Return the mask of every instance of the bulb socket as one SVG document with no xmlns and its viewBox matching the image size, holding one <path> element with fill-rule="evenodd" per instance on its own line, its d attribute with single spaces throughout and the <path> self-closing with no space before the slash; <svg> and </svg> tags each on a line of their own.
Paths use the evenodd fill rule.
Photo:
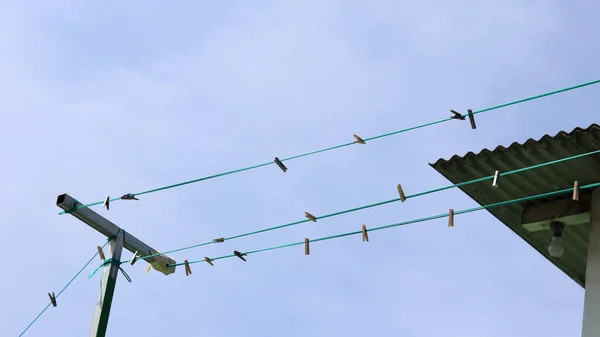
<svg viewBox="0 0 600 337">
<path fill-rule="evenodd" d="M 552 232 L 553 236 L 553 237 L 558 238 L 562 236 L 562 233 L 565 227 L 565 224 L 562 222 L 556 221 L 552 221 L 550 224 L 550 228 Z"/>
</svg>

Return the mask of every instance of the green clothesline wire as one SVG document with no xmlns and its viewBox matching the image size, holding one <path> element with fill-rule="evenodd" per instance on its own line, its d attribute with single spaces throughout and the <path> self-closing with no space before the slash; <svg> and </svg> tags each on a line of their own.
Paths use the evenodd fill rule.
<svg viewBox="0 0 600 337">
<path fill-rule="evenodd" d="M 555 164 L 597 154 L 600 154 L 600 150 L 593 151 L 560 159 L 534 165 L 510 171 L 499 173 L 499 177 L 505 176 Z M 493 179 L 495 175 L 491 175 L 456 184 L 454 184 L 406 196 L 406 199 L 413 198 L 449 189 L 468 185 Z M 303 220 L 289 223 L 246 233 L 224 238 L 224 242 L 230 240 L 252 235 L 305 223 L 310 222 L 309 218 Z M 400 201 L 400 197 L 389 200 L 337 212 L 315 217 L 318 220 L 365 209 L 379 206 L 395 202 Z M 137 259 L 144 259 L 190 249 L 217 243 L 214 240 L 181 248 L 163 252 L 140 257 Z M 131 260 L 122 262 L 128 263 Z"/>
<path fill-rule="evenodd" d="M 138 196 L 173 188 L 206 180 L 250 170 L 274 164 L 274 162 L 269 162 L 235 170 L 225 172 L 196 179 L 157 188 L 137 193 L 131 193 L 130 196 Z M 507 103 L 480 110 L 472 112 L 477 114 L 502 108 L 549 96 L 595 84 L 600 83 L 600 79 L 589 82 L 565 88 Z M 363 141 L 368 141 L 382 138 L 434 125 L 453 120 L 453 118 L 447 118 L 436 121 L 384 134 L 368 138 L 364 138 Z M 347 143 L 327 148 L 281 159 L 282 162 L 316 154 L 356 144 L 354 141 Z M 104 200 L 83 205 L 79 205 L 76 209 L 100 205 L 104 203 Z M 111 198 L 110 202 L 121 200 L 121 198 Z M 61 215 L 70 211 L 63 211 L 58 214 Z"/>
<path fill-rule="evenodd" d="M 557 191 L 540 194 L 533 196 L 526 197 L 500 202 L 478 207 L 456 211 L 455 210 L 454 215 L 464 214 L 505 205 L 533 200 L 570 192 L 574 189 L 570 188 Z M 448 217 L 449 213 L 435 215 L 397 223 L 367 229 L 370 232 L 397 227 L 404 225 L 428 221 Z M 248 255 L 266 251 L 274 250 L 306 244 L 303 241 L 293 243 L 245 252 L 241 252 L 242 255 Z M 324 241 L 348 236 L 361 234 L 362 230 L 350 232 L 314 239 L 310 239 L 309 242 L 313 242 Z M 600 182 L 596 183 L 580 186 L 580 190 L 592 188 L 600 186 Z M 231 254 L 213 258 L 210 258 L 211 261 L 234 257 L 236 254 Z M 188 265 L 207 261 L 203 258 L 202 260 L 188 261 Z M 186 263 L 175 263 L 168 266 L 180 266 Z"/>
<path fill-rule="evenodd" d="M 99 253 L 97 251 L 89 260 L 72 278 L 61 290 L 58 294 L 56 294 L 55 298 L 58 299 L 59 297 L 71 284 L 83 271 L 96 257 Z M 43 315 L 50 306 L 53 303 L 49 302 L 46 306 L 34 319 L 21 333 L 19 337 L 23 336 L 28 329 Z M 102 247 L 103 248 L 108 244 L 110 239 L 108 239 Z"/>
</svg>

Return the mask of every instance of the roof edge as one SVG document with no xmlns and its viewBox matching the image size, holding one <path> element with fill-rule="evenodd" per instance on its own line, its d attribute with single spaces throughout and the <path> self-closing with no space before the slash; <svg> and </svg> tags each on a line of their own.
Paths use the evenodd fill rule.
<svg viewBox="0 0 600 337">
<path fill-rule="evenodd" d="M 560 131 L 557 134 L 553 136 L 546 134 L 542 136 L 538 139 L 530 138 L 525 141 L 522 144 L 518 142 L 514 142 L 507 147 L 500 145 L 492 150 L 487 149 L 483 148 L 480 152 L 476 153 L 472 151 L 467 152 L 464 156 L 453 155 L 450 159 L 446 160 L 442 158 L 433 163 L 429 163 L 430 167 L 434 167 L 443 163 L 446 163 L 465 158 L 468 156 L 478 156 L 484 153 L 487 153 L 499 151 L 505 151 L 515 147 L 522 147 L 531 142 L 537 143 L 549 138 L 556 138 L 560 136 L 571 136 L 576 133 L 579 132 L 589 133 L 592 130 L 596 129 L 600 130 L 600 125 L 595 123 L 594 123 L 586 128 L 577 127 L 570 132 Z"/>
</svg>

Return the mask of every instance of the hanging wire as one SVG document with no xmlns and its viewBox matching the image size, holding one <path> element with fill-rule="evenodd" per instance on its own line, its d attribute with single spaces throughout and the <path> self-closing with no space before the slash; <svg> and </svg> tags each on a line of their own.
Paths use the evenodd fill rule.
<svg viewBox="0 0 600 337">
<path fill-rule="evenodd" d="M 58 299 L 59 297 L 83 271 L 96 257 L 99 253 L 97 251 L 89 260 L 71 279 L 56 295 L 55 298 Z M 50 307 L 51 303 L 48 303 L 46 306 L 33 320 L 20 334 L 19 337 L 23 336 L 28 329 L 44 314 L 49 307 Z M 111 238 L 108 238 L 105 243 L 102 247 L 103 248 L 109 243 L 110 239 Z"/>
<path fill-rule="evenodd" d="M 483 206 L 456 211 L 453 213 L 456 215 L 464 214 L 511 204 L 544 198 L 565 193 L 572 192 L 573 188 L 571 188 L 561 190 L 505 201 L 490 204 Z M 367 229 L 370 232 L 387 229 L 415 223 L 424 222 L 442 218 L 449 217 L 449 213 L 435 215 L 406 221 Z M 276 250 L 299 245 L 305 244 L 305 240 L 292 243 L 244 252 L 241 253 L 244 255 L 248 255 L 267 251 Z M 350 232 L 313 239 L 309 242 L 314 242 L 330 240 L 348 236 L 361 234 L 362 230 Z M 600 182 L 586 185 L 580 187 L 580 190 L 594 188 L 600 186 Z M 213 258 L 210 258 L 211 261 L 228 258 L 236 256 L 235 254 L 231 254 Z M 188 261 L 188 264 L 206 262 L 206 258 L 201 260 Z M 168 266 L 177 266 L 184 265 L 184 263 L 175 263 Z"/>
<path fill-rule="evenodd" d="M 560 163 L 596 154 L 600 154 L 600 150 L 597 150 L 589 152 L 542 163 L 526 167 L 504 172 L 499 174 L 501 177 Z M 457 187 L 460 187 L 493 179 L 494 175 L 484 177 L 446 186 L 425 191 L 406 196 L 406 200 L 446 190 Z M 319 216 L 315 219 L 323 219 L 353 212 L 366 209 L 380 206 L 400 201 L 400 197 L 388 200 L 358 207 Z M 312 221 L 308 219 L 302 220 L 281 225 L 245 233 L 223 238 L 226 241 L 248 236 L 306 223 Z M 213 240 L 206 242 L 150 255 L 140 257 L 137 259 L 144 259 L 186 250 L 217 243 Z M 131 260 L 122 262 L 126 263 Z"/>
<path fill-rule="evenodd" d="M 129 193 L 121 197 L 109 199 L 110 202 L 126 199 L 126 196 L 133 197 L 182 186 L 198 182 L 254 169 L 274 164 L 273 161 L 221 173 L 178 183 L 136 193 Z M 569 91 L 600 83 L 600 80 L 593 81 L 561 89 L 515 101 L 472 112 L 478 114 L 510 106 Z M 446 118 L 440 120 L 411 127 L 388 133 L 363 139 L 367 141 L 383 138 L 402 133 L 446 122 L 453 120 L 453 118 Z M 320 153 L 356 144 L 353 142 L 347 143 L 323 149 L 281 159 L 281 162 L 287 161 Z M 74 210 L 103 204 L 104 200 L 77 206 Z M 74 211 L 73 210 L 60 212 L 59 215 Z"/>
</svg>

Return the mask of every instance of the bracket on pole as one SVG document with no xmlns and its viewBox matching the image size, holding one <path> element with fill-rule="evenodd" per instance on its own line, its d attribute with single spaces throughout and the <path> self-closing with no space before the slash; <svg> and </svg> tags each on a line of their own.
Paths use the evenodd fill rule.
<svg viewBox="0 0 600 337">
<path fill-rule="evenodd" d="M 60 194 L 57 199 L 57 206 L 59 207 L 96 230 L 105 236 L 109 238 L 116 236 L 120 229 L 118 226 L 113 223 L 89 208 L 83 208 L 75 209 L 77 205 L 81 205 L 78 201 L 67 194 Z M 142 256 L 147 255 L 158 254 L 157 250 L 152 248 L 126 231 L 123 247 L 133 253 L 137 253 Z M 166 275 L 174 273 L 176 268 L 173 265 L 177 262 L 173 259 L 164 255 L 160 255 L 143 259 L 151 264 L 154 269 Z"/>
<path fill-rule="evenodd" d="M 135 254 L 140 253 L 146 255 L 150 255 L 158 253 L 158 251 L 150 247 L 132 235 L 124 231 L 116 225 L 98 214 L 89 208 L 76 208 L 81 203 L 67 194 L 58 195 L 57 202 L 57 206 L 66 211 L 110 239 L 108 246 L 109 251 L 107 255 L 114 261 L 120 262 L 123 247 Z M 119 263 L 105 264 L 102 278 L 95 312 L 90 335 L 92 337 L 104 337 L 106 333 L 111 306 L 119 267 Z M 158 255 L 144 259 L 156 270 L 166 275 L 174 273 L 176 261 L 164 255 Z M 98 247 L 99 254 L 104 255 L 100 246 Z M 104 260 L 106 256 L 100 256 Z M 132 261 L 135 261 L 136 254 Z"/>
</svg>

